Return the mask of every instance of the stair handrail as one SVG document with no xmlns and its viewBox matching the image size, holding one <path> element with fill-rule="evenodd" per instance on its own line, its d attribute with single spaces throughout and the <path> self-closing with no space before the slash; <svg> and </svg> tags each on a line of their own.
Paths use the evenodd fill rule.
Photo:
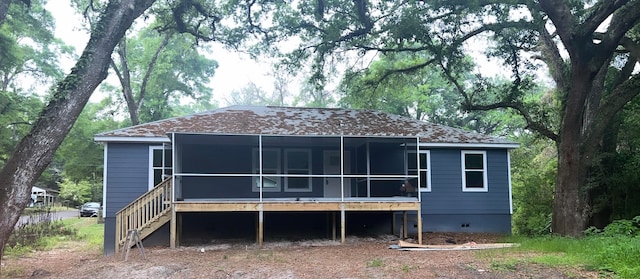
<svg viewBox="0 0 640 279">
<path fill-rule="evenodd" d="M 116 214 L 116 254 L 120 246 L 124 244 L 125 238 L 129 230 L 140 230 L 171 211 L 172 199 L 172 178 L 171 176 L 161 182 L 152 189 L 142 195 L 120 210 Z"/>
</svg>

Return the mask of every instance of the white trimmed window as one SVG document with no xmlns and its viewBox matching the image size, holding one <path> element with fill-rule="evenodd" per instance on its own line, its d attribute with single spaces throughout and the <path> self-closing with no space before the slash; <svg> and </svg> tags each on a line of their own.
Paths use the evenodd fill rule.
<svg viewBox="0 0 640 279">
<path fill-rule="evenodd" d="M 281 188 L 281 178 L 278 176 L 269 176 L 270 173 L 275 175 L 280 174 L 280 154 L 279 149 L 270 149 L 262 149 L 262 172 L 263 176 L 262 181 L 262 185 L 263 191 L 270 192 L 278 192 Z M 260 174 L 260 164 L 259 149 L 253 149 L 253 174 Z M 256 192 L 260 191 L 260 177 L 253 177 L 252 191 Z"/>
<path fill-rule="evenodd" d="M 462 192 L 484 192 L 488 191 L 487 166 L 486 151 L 461 151 L 462 171 Z"/>
<path fill-rule="evenodd" d="M 285 191 L 290 192 L 312 192 L 312 180 L 310 176 L 311 174 L 311 151 L 308 149 L 285 149 L 285 174 L 290 175 L 303 175 L 305 176 L 287 177 L 285 179 Z"/>
<path fill-rule="evenodd" d="M 159 184 L 162 181 L 168 176 L 172 175 L 172 152 L 171 148 L 160 146 L 149 146 L 149 160 L 150 164 L 149 169 L 149 184 L 148 189 L 153 189 L 154 186 Z"/>
<path fill-rule="evenodd" d="M 420 191 L 425 192 L 431 192 L 430 154 L 429 150 L 420 150 L 417 157 L 415 151 L 407 153 L 407 174 L 413 176 L 419 175 L 419 187 Z"/>
</svg>

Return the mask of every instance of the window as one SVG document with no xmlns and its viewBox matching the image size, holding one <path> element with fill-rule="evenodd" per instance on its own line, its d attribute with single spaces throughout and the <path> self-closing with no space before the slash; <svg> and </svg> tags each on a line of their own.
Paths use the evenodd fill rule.
<svg viewBox="0 0 640 279">
<path fill-rule="evenodd" d="M 486 157 L 486 151 L 462 151 L 462 190 L 468 192 L 484 192 L 488 191 Z"/>
<path fill-rule="evenodd" d="M 262 185 L 263 191 L 274 192 L 280 191 L 281 187 L 281 178 L 278 176 L 268 176 L 268 174 L 280 174 L 280 154 L 279 149 L 262 149 L 262 175 L 263 173 Z M 259 149 L 253 149 L 253 174 L 260 174 L 260 169 L 259 164 L 260 160 L 259 153 Z M 255 193 L 260 190 L 260 177 L 253 177 L 253 185 L 252 189 Z"/>
<path fill-rule="evenodd" d="M 172 175 L 172 151 L 170 148 L 161 146 L 150 146 L 150 154 L 149 158 L 150 164 L 149 185 L 148 189 L 153 189 L 153 187 L 157 185 L 167 177 Z"/>
<path fill-rule="evenodd" d="M 407 174 L 413 176 L 419 175 L 419 179 L 420 183 L 419 187 L 420 191 L 431 191 L 430 158 L 430 154 L 428 150 L 420 150 L 418 156 L 416 156 L 416 152 L 409 151 L 407 154 Z M 408 181 L 413 182 L 414 180 L 417 185 L 417 179 L 413 178 Z M 419 156 L 419 158 L 419 165 L 417 162 Z"/>
<path fill-rule="evenodd" d="M 285 152 L 285 174 L 302 175 L 307 175 L 306 177 L 285 177 L 285 191 L 292 192 L 308 192 L 312 191 L 311 182 L 311 177 L 308 176 L 311 174 L 311 153 L 309 149 L 287 149 Z"/>
</svg>

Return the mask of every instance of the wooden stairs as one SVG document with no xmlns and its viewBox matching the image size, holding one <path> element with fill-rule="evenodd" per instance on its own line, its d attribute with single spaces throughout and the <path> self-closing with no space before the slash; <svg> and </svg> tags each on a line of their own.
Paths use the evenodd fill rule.
<svg viewBox="0 0 640 279">
<path fill-rule="evenodd" d="M 130 230 L 137 230 L 140 238 L 143 239 L 150 235 L 155 231 L 171 220 L 172 192 L 173 194 L 172 183 L 172 178 L 169 177 L 157 185 L 151 190 L 147 192 L 116 213 L 116 233 L 115 252 L 117 253 L 125 246 L 127 234 Z"/>
</svg>

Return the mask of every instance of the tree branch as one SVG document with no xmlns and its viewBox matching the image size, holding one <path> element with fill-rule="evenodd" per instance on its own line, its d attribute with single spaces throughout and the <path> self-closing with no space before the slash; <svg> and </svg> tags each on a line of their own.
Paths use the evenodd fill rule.
<svg viewBox="0 0 640 279">
<path fill-rule="evenodd" d="M 608 29 L 601 43 L 606 49 L 615 49 L 619 45 L 620 41 L 623 37 L 633 26 L 637 24 L 640 19 L 640 0 L 630 0 L 623 6 L 614 12 Z"/>
<path fill-rule="evenodd" d="M 588 36 L 594 32 L 611 14 L 621 7 L 627 4 L 631 0 L 601 0 L 596 3 L 591 14 L 584 20 L 582 25 L 578 32 L 580 32 L 579 37 L 583 37 Z"/>
<path fill-rule="evenodd" d="M 577 20 L 571 12 L 571 8 L 567 5 L 566 1 L 550 0 L 538 0 L 539 4 L 543 12 L 546 13 L 554 24 L 557 32 L 566 48 L 569 49 L 569 53 L 573 53 L 578 46 L 575 44 L 581 44 L 581 41 L 577 42 L 575 40 L 577 39 L 574 34 L 576 26 L 578 25 Z"/>
<path fill-rule="evenodd" d="M 602 133 L 610 123 L 610 120 L 631 100 L 640 94 L 639 87 L 640 89 L 640 74 L 637 74 L 628 79 L 618 86 L 601 102 L 599 119 L 604 119 L 604 121 L 595 121 L 591 128 L 585 136 L 585 141 L 587 144 L 596 142 L 601 139 L 597 136 L 602 134 Z M 632 61 L 638 61 L 636 58 Z"/>
<path fill-rule="evenodd" d="M 564 60 L 561 55 L 556 43 L 546 29 L 543 27 L 539 32 L 542 45 L 541 46 L 542 59 L 549 67 L 550 73 L 559 89 L 563 91 L 568 91 L 570 84 L 567 67 Z"/>
<path fill-rule="evenodd" d="M 156 65 L 160 55 L 163 50 L 168 44 L 170 37 L 174 34 L 168 33 L 163 37 L 162 42 L 156 50 L 148 66 L 144 76 L 141 83 L 140 92 L 136 108 L 139 112 L 146 94 L 147 85 Z"/>
<path fill-rule="evenodd" d="M 465 89 L 463 85 L 461 85 L 451 72 L 443 63 L 440 63 L 440 67 L 447 78 L 454 86 L 464 98 L 463 108 L 470 110 L 478 110 L 485 111 L 500 108 L 510 108 L 516 111 L 524 118 L 527 123 L 527 127 L 526 128 L 539 133 L 555 142 L 558 142 L 558 135 L 548 128 L 542 123 L 534 120 L 531 114 L 521 102 L 513 101 L 503 101 L 490 104 L 474 104 L 470 94 Z M 510 97 L 513 94 L 509 94 Z"/>
<path fill-rule="evenodd" d="M 633 57 L 640 58 L 640 45 L 639 43 L 634 41 L 628 37 L 622 37 L 620 41 L 621 44 Z"/>
</svg>

